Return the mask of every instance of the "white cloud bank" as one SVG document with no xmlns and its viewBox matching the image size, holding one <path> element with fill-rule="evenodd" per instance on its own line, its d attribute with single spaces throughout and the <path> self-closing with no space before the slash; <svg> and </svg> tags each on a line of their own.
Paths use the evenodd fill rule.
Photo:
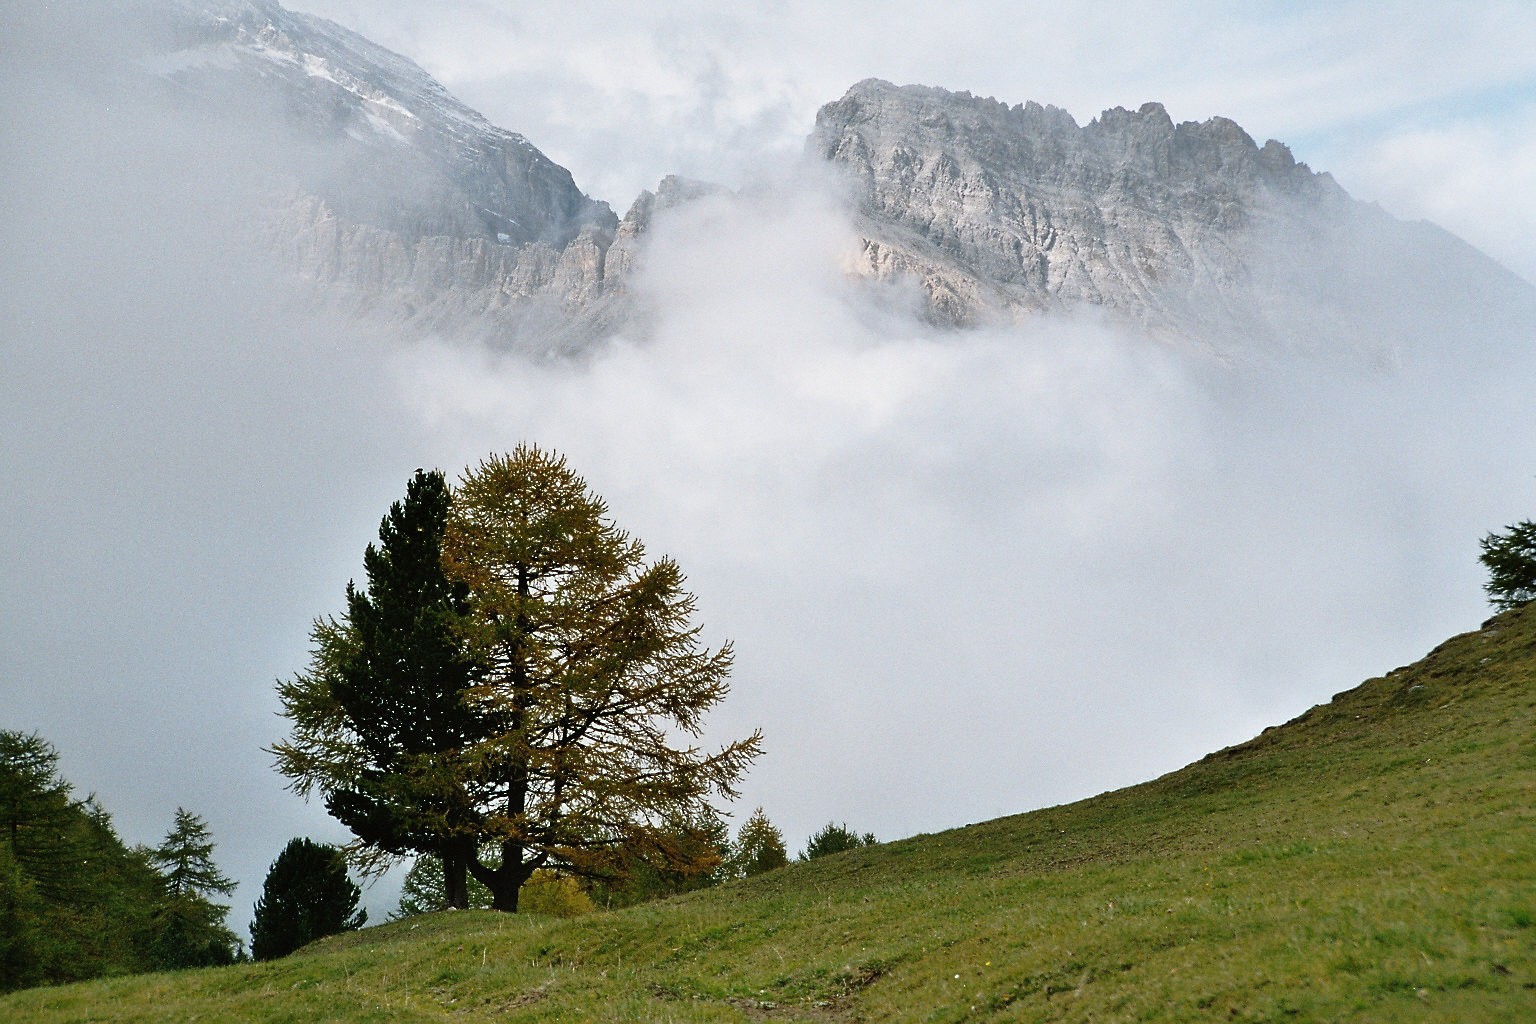
<svg viewBox="0 0 1536 1024">
<path fill-rule="evenodd" d="M 680 561 L 697 591 L 710 635 L 738 643 L 736 690 L 718 718 L 721 738 L 761 724 L 770 749 L 746 791 L 796 838 L 832 817 L 887 836 L 945 827 L 1080 796 L 1170 770 L 1405 660 L 1481 615 L 1475 540 L 1528 500 L 1532 442 L 1505 429 L 1532 378 L 1531 365 L 1446 378 L 1441 356 L 1426 352 L 1389 377 L 1316 358 L 1238 371 L 1085 321 L 1046 319 L 1015 331 L 940 333 L 880 311 L 840 270 L 853 233 L 820 191 L 782 189 L 767 197 L 712 200 L 663 220 L 636 291 L 657 311 L 654 339 L 611 346 L 580 366 L 537 367 L 445 342 L 400 355 L 397 376 L 438 449 L 457 467 L 525 439 L 561 450 L 611 504 L 618 523 Z"/>
</svg>

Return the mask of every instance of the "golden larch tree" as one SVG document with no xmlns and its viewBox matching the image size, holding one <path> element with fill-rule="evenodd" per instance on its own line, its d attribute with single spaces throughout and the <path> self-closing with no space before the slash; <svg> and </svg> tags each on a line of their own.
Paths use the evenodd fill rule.
<svg viewBox="0 0 1536 1024">
<path fill-rule="evenodd" d="M 643 546 L 608 520 L 606 504 L 554 453 L 522 445 L 508 455 L 492 456 L 465 474 L 455 491 L 443 547 L 444 571 L 468 588 L 470 612 L 460 623 L 466 652 L 477 668 L 477 683 L 467 694 L 479 724 L 476 741 L 460 754 L 463 785 L 481 814 L 480 837 L 500 844 L 499 863 L 471 861 L 470 872 L 491 891 L 495 909 L 516 910 L 519 887 L 546 864 L 584 875 L 601 875 L 625 856 L 639 855 L 677 867 L 707 870 L 711 865 L 679 864 L 685 856 L 668 821 L 715 796 L 728 797 L 761 747 L 760 732 L 710 752 L 677 740 L 698 738 L 706 711 L 726 697 L 732 654 L 729 643 L 713 651 L 701 644 L 694 603 L 677 563 L 665 557 L 647 563 Z"/>
</svg>

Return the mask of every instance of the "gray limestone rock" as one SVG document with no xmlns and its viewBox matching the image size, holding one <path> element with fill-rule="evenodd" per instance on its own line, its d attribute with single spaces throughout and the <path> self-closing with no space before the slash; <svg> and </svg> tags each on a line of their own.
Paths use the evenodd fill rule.
<svg viewBox="0 0 1536 1024">
<path fill-rule="evenodd" d="M 444 332 L 558 351 L 581 346 L 615 319 L 605 309 L 605 260 L 619 221 L 607 205 L 583 194 L 566 169 L 554 163 L 522 136 L 495 126 L 459 102 L 416 64 L 324 19 L 286 10 L 270 0 L 164 0 L 146 7 L 160 45 L 137 65 L 166 83 L 178 102 L 224 118 L 243 116 L 277 142 L 254 155 L 270 194 L 269 208 L 256 229 L 271 249 L 308 284 L 308 300 L 413 333 Z"/>
<path fill-rule="evenodd" d="M 960 327 L 1013 322 L 1049 311 L 1094 310 L 1135 331 L 1219 353 L 1349 349 L 1388 360 L 1407 337 L 1445 320 L 1447 308 L 1528 323 L 1534 289 L 1460 241 L 1426 224 L 1406 224 L 1351 198 L 1326 174 L 1316 174 L 1273 139 L 1261 146 L 1228 118 L 1175 124 L 1160 104 L 1111 109 L 1084 126 L 1057 107 L 1004 103 L 940 89 L 866 80 L 820 110 L 806 150 L 844 175 L 859 239 L 855 270 L 876 281 L 915 281 L 931 322 Z M 176 98 L 224 119 L 240 113 L 278 142 L 251 155 L 268 197 L 257 228 L 266 246 L 305 283 L 308 300 L 412 334 L 447 333 L 551 354 L 576 351 L 617 330 L 643 331 L 650 318 L 631 286 L 659 214 L 726 190 L 671 175 L 636 199 L 622 219 L 578 189 L 571 176 L 520 135 L 491 125 L 410 61 L 323 19 L 287 11 L 272 0 L 107 0 L 151 22 L 154 46 L 136 62 Z"/>
<path fill-rule="evenodd" d="M 1217 351 L 1350 346 L 1378 356 L 1431 311 L 1422 308 L 1423 288 L 1440 291 L 1450 271 L 1528 301 L 1530 289 L 1488 259 L 1469 259 L 1469 247 L 1426 225 L 1405 224 L 1349 197 L 1327 173 L 1315 173 L 1273 139 L 1261 146 L 1228 118 L 1175 124 L 1158 103 L 1111 109 L 1083 127 L 1062 109 L 1031 103 L 1011 106 L 965 93 L 867 80 L 820 110 L 807 150 L 837 167 L 848 180 L 861 239 L 862 272 L 877 279 L 908 278 L 921 284 L 932 321 L 955 326 L 1014 321 L 1042 311 L 1097 307 L 1122 324 L 1169 340 L 1192 341 Z M 1402 300 L 1378 303 L 1391 308 L 1362 317 L 1358 299 L 1385 295 Z"/>
<path fill-rule="evenodd" d="M 514 247 L 542 241 L 561 248 L 590 224 L 612 229 L 618 221 L 608 206 L 581 193 L 568 171 L 550 160 L 521 135 L 495 126 L 460 103 L 416 64 L 324 19 L 286 10 L 271 0 L 174 1 L 161 8 L 173 47 L 140 63 L 186 92 L 222 109 L 259 108 L 285 121 L 295 141 L 295 157 L 286 170 L 337 215 L 412 239 L 430 236 L 476 237 Z"/>
</svg>

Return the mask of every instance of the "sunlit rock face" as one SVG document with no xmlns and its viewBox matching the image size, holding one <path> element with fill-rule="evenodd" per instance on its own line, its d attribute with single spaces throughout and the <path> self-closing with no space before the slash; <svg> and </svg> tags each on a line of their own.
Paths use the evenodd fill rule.
<svg viewBox="0 0 1536 1024">
<path fill-rule="evenodd" d="M 1175 124 L 1159 103 L 1109 110 L 1082 127 L 1065 110 L 1033 103 L 1012 106 L 968 93 L 866 80 L 820 110 L 807 150 L 838 167 L 847 181 L 862 240 L 861 269 L 870 276 L 919 283 L 931 320 L 958 326 L 1012 320 L 1047 311 L 1099 308 L 1112 320 L 1159 337 L 1228 352 L 1235 347 L 1348 347 L 1388 358 L 1402 327 L 1427 314 L 1424 289 L 1440 295 L 1478 281 L 1501 293 L 1529 292 L 1519 281 L 1451 236 L 1426 224 L 1406 224 L 1351 198 L 1328 174 L 1312 172 L 1276 140 L 1260 145 L 1226 117 Z"/>
</svg>

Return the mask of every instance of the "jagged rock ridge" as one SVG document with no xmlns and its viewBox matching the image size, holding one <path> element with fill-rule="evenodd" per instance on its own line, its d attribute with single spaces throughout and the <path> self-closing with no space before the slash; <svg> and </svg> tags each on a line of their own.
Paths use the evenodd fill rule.
<svg viewBox="0 0 1536 1024">
<path fill-rule="evenodd" d="M 960 326 L 1010 322 L 1043 312 L 1090 308 L 1138 331 L 1220 351 L 1349 346 L 1385 353 L 1440 314 L 1446 295 L 1469 307 L 1512 300 L 1528 313 L 1533 289 L 1455 238 L 1426 224 L 1405 224 L 1350 198 L 1328 175 L 1314 173 L 1275 140 L 1260 146 L 1228 118 L 1175 124 L 1159 104 L 1108 111 L 1082 127 L 1065 111 L 1032 103 L 1014 106 L 941 89 L 866 80 L 820 111 L 806 149 L 845 174 L 860 242 L 855 265 L 872 279 L 915 281 L 932 322 Z M 494 340 L 533 351 L 570 351 L 647 317 L 628 288 L 656 213 L 721 190 L 671 176 L 636 200 L 621 221 L 522 136 L 489 124 L 410 61 L 325 20 L 284 10 L 272 0 L 154 0 L 160 43 L 140 65 L 212 111 L 242 109 L 282 126 L 294 144 L 276 147 L 270 171 L 274 197 L 259 229 L 269 245 L 311 285 L 314 299 L 413 333 L 439 331 Z"/>
<path fill-rule="evenodd" d="M 1349 336 L 1359 344 L 1360 316 L 1349 308 L 1362 294 L 1403 293 L 1405 303 L 1388 324 L 1374 321 L 1381 345 L 1401 327 L 1419 286 L 1438 291 L 1462 273 L 1509 291 L 1530 291 L 1517 279 L 1438 228 L 1400 223 L 1373 206 L 1353 201 L 1327 173 L 1314 173 L 1274 139 L 1261 146 L 1229 118 L 1175 124 L 1160 104 L 1111 109 L 1083 127 L 1059 107 L 1011 105 L 941 89 L 866 80 L 820 111 L 807 149 L 841 169 L 850 183 L 862 244 L 862 270 L 876 278 L 907 278 L 920 282 L 932 320 L 961 325 L 1013 320 L 1042 311 L 1091 306 L 1153 335 L 1201 341 L 1214 348 L 1278 343 L 1317 347 Z"/>
</svg>

